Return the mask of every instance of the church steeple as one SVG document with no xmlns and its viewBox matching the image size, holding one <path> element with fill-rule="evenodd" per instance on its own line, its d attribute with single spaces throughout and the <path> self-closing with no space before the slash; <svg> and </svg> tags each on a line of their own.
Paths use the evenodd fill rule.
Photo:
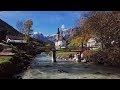
<svg viewBox="0 0 120 90">
<path fill-rule="evenodd" d="M 65 47 L 66 43 L 61 33 L 61 29 L 60 31 L 58 27 L 58 31 L 56 35 L 56 39 L 55 44 L 56 48 L 61 48 Z"/>
<path fill-rule="evenodd" d="M 56 36 L 56 40 L 59 41 L 60 37 L 60 32 L 58 27 L 58 31 Z"/>
<path fill-rule="evenodd" d="M 59 27 L 58 30 L 57 34 L 60 34 Z"/>
</svg>

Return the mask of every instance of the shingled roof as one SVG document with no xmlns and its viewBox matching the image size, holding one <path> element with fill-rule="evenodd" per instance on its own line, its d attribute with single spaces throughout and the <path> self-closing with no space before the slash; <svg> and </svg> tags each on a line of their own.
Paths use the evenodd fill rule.
<svg viewBox="0 0 120 90">
<path fill-rule="evenodd" d="M 6 41 L 7 39 L 16 40 L 22 40 L 23 38 L 19 36 L 15 36 L 14 34 L 14 36 L 10 35 L 7 35 L 6 37 Z"/>
</svg>

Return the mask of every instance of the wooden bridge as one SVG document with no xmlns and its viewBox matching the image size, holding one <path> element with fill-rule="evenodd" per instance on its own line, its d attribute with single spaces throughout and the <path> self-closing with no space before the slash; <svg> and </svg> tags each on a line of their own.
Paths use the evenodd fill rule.
<svg viewBox="0 0 120 90">
<path fill-rule="evenodd" d="M 57 50 L 54 48 L 48 48 L 50 49 L 45 49 L 40 52 L 50 52 L 51 50 L 52 54 L 52 62 L 56 62 L 56 51 L 64 51 L 62 50 Z M 80 55 L 81 57 L 82 52 L 88 48 L 80 48 L 78 49 L 72 49 L 68 51 L 71 52 L 78 52 Z"/>
</svg>

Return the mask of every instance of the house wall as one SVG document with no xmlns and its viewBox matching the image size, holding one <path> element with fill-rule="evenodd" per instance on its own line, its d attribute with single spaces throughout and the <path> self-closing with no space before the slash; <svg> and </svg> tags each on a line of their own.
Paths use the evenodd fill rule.
<svg viewBox="0 0 120 90">
<path fill-rule="evenodd" d="M 96 38 L 90 38 L 87 43 L 87 47 L 90 47 L 90 50 L 94 50 L 100 48 L 101 46 L 100 41 L 98 44 L 95 39 Z"/>
<path fill-rule="evenodd" d="M 27 41 L 25 40 L 15 40 L 7 39 L 7 43 L 10 43 L 8 42 L 13 43 L 27 43 Z"/>
</svg>

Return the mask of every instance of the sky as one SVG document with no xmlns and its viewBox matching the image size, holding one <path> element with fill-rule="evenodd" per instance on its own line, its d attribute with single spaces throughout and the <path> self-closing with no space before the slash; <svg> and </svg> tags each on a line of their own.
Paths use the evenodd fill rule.
<svg viewBox="0 0 120 90">
<path fill-rule="evenodd" d="M 57 28 L 60 28 L 61 26 L 66 28 L 70 28 L 75 26 L 76 22 L 77 19 L 80 18 L 80 17 L 83 12 L 84 11 L 0 11 L 0 19 L 1 19 L 6 22 L 10 25 L 14 27 L 16 29 L 17 29 L 16 25 L 17 21 L 24 21 L 30 19 L 34 20 L 33 21 L 33 25 L 32 28 L 34 32 L 40 32 L 44 34 L 45 35 L 49 35 L 57 33 Z"/>
</svg>

